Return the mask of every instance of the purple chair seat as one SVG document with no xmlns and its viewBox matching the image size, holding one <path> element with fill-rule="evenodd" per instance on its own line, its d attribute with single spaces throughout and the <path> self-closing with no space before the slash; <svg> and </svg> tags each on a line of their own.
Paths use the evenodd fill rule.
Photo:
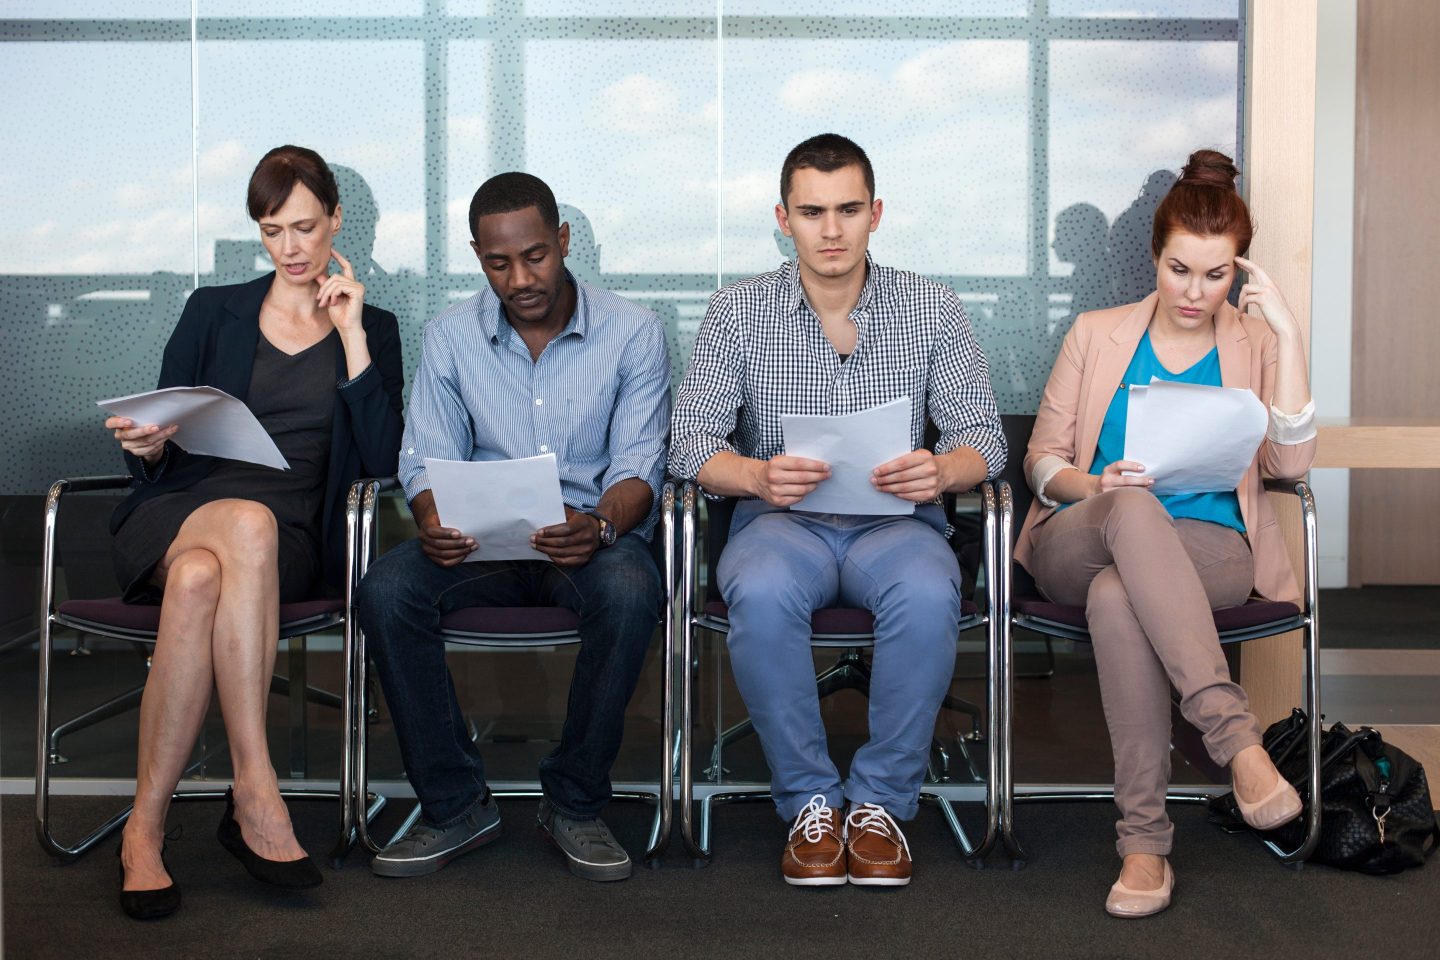
<svg viewBox="0 0 1440 960">
<path fill-rule="evenodd" d="M 71 625 L 90 626 L 97 632 L 111 629 L 137 634 L 153 634 L 158 630 L 161 606 L 153 604 L 128 604 L 118 597 L 101 599 L 67 600 L 57 606 L 57 615 Z M 299 626 L 311 621 L 320 622 L 343 613 L 345 604 L 342 599 L 323 599 L 281 604 L 280 609 L 281 633 L 286 634 L 289 628 Z"/>
<path fill-rule="evenodd" d="M 1292 603 L 1253 599 L 1240 606 L 1214 611 L 1215 626 L 1220 633 L 1252 628 L 1265 624 L 1292 619 L 1300 614 L 1300 608 Z M 1088 626 L 1083 607 L 1058 604 L 1036 597 L 1015 597 L 1012 602 L 1012 608 L 1017 615 L 1058 623 L 1080 630 L 1086 630 Z"/>
<path fill-rule="evenodd" d="M 812 615 L 812 633 L 816 635 L 872 635 L 874 628 L 874 617 L 870 611 L 862 608 L 822 608 Z M 704 614 L 708 617 L 719 620 L 728 620 L 728 605 L 722 601 L 709 601 L 704 608 Z M 962 600 L 961 617 L 968 618 L 978 613 L 978 607 L 972 601 Z"/>
<path fill-rule="evenodd" d="M 572 634 L 579 629 L 579 617 L 574 611 L 558 607 L 471 607 L 458 610 L 444 616 L 441 621 L 442 632 L 463 635 L 497 635 L 522 637 L 526 636 Z"/>
</svg>

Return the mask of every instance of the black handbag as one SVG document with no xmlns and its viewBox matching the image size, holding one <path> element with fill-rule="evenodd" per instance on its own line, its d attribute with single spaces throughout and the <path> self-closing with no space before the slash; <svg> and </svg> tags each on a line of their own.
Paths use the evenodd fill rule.
<svg viewBox="0 0 1440 960">
<path fill-rule="evenodd" d="M 1324 731 L 1321 738 L 1321 825 L 1319 843 L 1308 860 L 1367 873 L 1387 874 L 1422 865 L 1440 842 L 1440 825 L 1436 819 L 1423 767 L 1405 752 L 1385 742 L 1379 732 L 1366 726 L 1354 731 L 1337 722 Z M 1298 790 L 1308 812 L 1309 763 L 1308 716 L 1299 708 L 1267 729 L 1262 742 L 1280 772 Z M 1264 835 L 1286 850 L 1297 848 L 1304 839 L 1306 815 Z M 1243 823 L 1231 794 L 1212 799 L 1211 810 L 1234 823 Z"/>
</svg>

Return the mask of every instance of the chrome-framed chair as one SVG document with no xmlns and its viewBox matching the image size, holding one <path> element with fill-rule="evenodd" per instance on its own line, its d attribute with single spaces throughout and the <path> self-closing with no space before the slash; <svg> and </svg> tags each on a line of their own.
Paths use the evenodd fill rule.
<svg viewBox="0 0 1440 960">
<path fill-rule="evenodd" d="M 483 648 L 500 649 L 548 648 L 581 643 L 578 615 L 567 609 L 555 607 L 469 607 L 449 613 L 440 624 L 446 641 Z M 365 818 L 359 815 L 361 800 L 368 793 L 368 715 L 370 708 L 369 664 L 364 633 L 357 625 L 346 636 L 344 693 L 347 754 L 342 791 L 351 797 L 350 820 L 355 826 L 361 846 L 375 854 L 402 836 L 422 814 L 418 801 L 390 839 L 380 843 L 370 834 Z M 662 625 L 662 668 L 666 673 L 661 682 L 661 768 L 656 791 L 613 791 L 612 800 L 655 803 L 656 810 L 642 862 L 657 869 L 669 842 L 673 812 L 674 721 L 668 668 L 673 658 L 673 555 L 665 553 L 662 574 L 665 591 L 664 608 L 656 622 Z M 381 493 L 399 487 L 395 477 L 361 480 L 356 485 L 363 489 L 359 533 L 354 556 L 357 586 L 365 574 L 378 549 L 378 504 Z M 660 518 L 655 535 L 673 541 L 675 492 L 672 483 L 662 487 Z M 491 789 L 491 794 L 498 799 L 539 799 L 543 796 L 537 782 L 513 789 Z M 350 621 L 355 624 L 352 605 Z"/>
<path fill-rule="evenodd" d="M 1321 724 L 1318 624 L 1318 563 L 1316 511 L 1313 494 L 1306 482 L 1266 479 L 1265 491 L 1296 496 L 1300 500 L 1304 555 L 1302 604 L 1252 598 L 1240 606 L 1212 612 L 1222 646 L 1300 630 L 1303 637 L 1306 671 L 1306 711 L 1313 720 L 1308 729 L 1309 771 L 1305 784 L 1296 784 L 1303 798 L 1320 796 Z M 998 617 L 1003 647 L 1011 649 L 1015 627 L 1058 639 L 1090 643 L 1084 608 L 1053 603 L 1043 597 L 1027 572 L 1013 563 L 1013 549 L 1019 530 L 1014 517 L 1026 515 L 1033 498 L 1024 473 L 1023 460 L 1036 417 L 1006 414 L 1002 420 L 1011 456 L 999 483 L 1001 612 Z M 1070 791 L 1017 787 L 1013 781 L 1013 753 L 1007 749 L 1002 755 L 1000 828 L 1017 866 L 1028 858 L 1014 834 L 1013 803 L 1114 800 L 1114 789 Z M 1264 836 L 1261 841 L 1282 863 L 1300 866 L 1320 841 L 1320 803 L 1307 803 L 1305 836 L 1298 847 L 1288 851 Z M 1174 789 L 1167 791 L 1167 802 L 1208 805 L 1214 793 Z M 1013 730 L 1013 675 L 1004 679 L 1007 732 Z M 1205 758 L 1206 770 L 1213 778 L 1221 771 Z M 1001 660 L 1013 671 L 1013 661 L 1008 654 Z"/>
<path fill-rule="evenodd" d="M 138 707 L 143 691 L 143 684 L 53 728 L 50 724 L 54 635 L 56 628 L 130 642 L 142 648 L 156 641 L 161 609 L 158 605 L 125 604 L 120 597 L 55 601 L 56 541 L 61 501 L 64 494 L 125 489 L 133 482 L 128 475 L 59 479 L 49 489 L 45 506 L 40 605 L 38 693 L 35 769 L 36 791 L 36 835 L 43 850 L 63 863 L 75 860 L 123 826 L 134 808 L 130 803 L 71 845 L 55 838 L 49 810 L 51 765 L 62 761 L 57 748 L 60 737 Z M 306 685 L 306 637 L 315 632 L 340 627 L 349 631 L 348 598 L 317 599 L 279 605 L 280 639 L 288 641 L 289 677 L 272 677 L 271 691 L 289 695 L 292 730 L 291 765 L 293 777 L 304 777 L 307 701 L 341 707 L 340 698 Z M 339 804 L 341 828 L 330 854 L 332 861 L 340 859 L 356 837 L 349 825 L 351 805 L 347 794 L 339 790 L 281 788 L 284 799 L 330 801 Z M 176 789 L 171 802 L 224 799 L 227 791 L 216 789 Z M 355 504 L 347 504 L 347 548 L 353 535 Z M 366 813 L 372 819 L 384 805 L 384 798 L 376 798 Z M 186 769 L 188 774 L 209 756 Z"/>
<path fill-rule="evenodd" d="M 701 487 L 693 481 L 684 481 L 681 490 L 681 576 L 678 620 L 682 638 L 676 650 L 679 661 L 671 671 L 680 684 L 679 797 L 681 838 L 695 866 L 704 866 L 712 860 L 711 835 L 714 805 L 730 801 L 771 799 L 768 784 L 746 785 L 708 794 L 701 800 L 697 826 L 694 805 L 693 727 L 695 632 L 698 628 L 723 635 L 729 632 L 728 608 L 714 583 L 714 568 L 728 535 L 729 510 L 723 510 L 723 523 L 711 522 L 707 507 L 707 551 L 710 581 L 704 596 L 699 589 L 696 526 Z M 994 488 L 989 482 L 980 485 L 983 522 L 982 560 L 988 609 L 983 611 L 970 598 L 964 598 L 956 634 L 986 626 L 987 692 L 986 725 L 986 823 L 981 841 L 972 844 L 954 809 L 952 800 L 932 791 L 922 791 L 920 798 L 939 807 L 962 857 L 977 869 L 1003 839 L 1000 830 L 1000 786 L 995 775 L 1009 738 L 1004 722 L 1006 714 L 996 707 L 1003 700 L 1002 678 L 1013 675 L 1013 667 L 1000 662 L 1010 650 L 999 643 L 998 625 L 991 614 L 999 602 L 994 562 L 997 548 L 998 518 Z M 840 686 L 863 687 L 864 676 L 854 676 L 863 666 L 858 650 L 874 646 L 873 615 L 865 609 L 827 608 L 815 612 L 812 621 L 811 649 L 838 649 L 845 651 L 838 663 L 816 677 L 823 691 L 832 680 Z M 719 746 L 735 729 L 717 732 L 716 754 L 712 756 L 712 780 L 718 778 Z M 947 695 L 945 705 L 975 715 L 964 702 Z M 674 551 L 674 541 L 669 540 L 666 549 Z"/>
</svg>

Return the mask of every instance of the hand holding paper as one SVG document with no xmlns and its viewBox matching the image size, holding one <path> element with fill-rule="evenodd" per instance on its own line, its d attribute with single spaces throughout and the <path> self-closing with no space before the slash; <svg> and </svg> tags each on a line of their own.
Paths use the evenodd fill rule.
<svg viewBox="0 0 1440 960">
<path fill-rule="evenodd" d="M 914 513 L 914 503 L 877 489 L 870 481 L 874 468 L 910 452 L 911 398 L 904 397 L 859 413 L 837 416 L 786 415 L 780 418 L 787 454 L 829 463 L 832 475 L 792 507 L 799 510 L 852 515 L 909 515 Z"/>
<path fill-rule="evenodd" d="M 557 461 L 554 454 L 516 460 L 468 462 L 428 458 L 424 460 L 440 522 L 475 540 L 478 545 L 465 560 L 551 559 L 531 546 L 531 538 L 537 530 L 567 522 L 560 490 Z"/>
<path fill-rule="evenodd" d="M 98 406 L 137 425 L 177 425 L 173 441 L 189 453 L 244 461 L 280 469 L 289 469 L 289 465 L 264 428 L 242 401 L 213 386 L 167 388 L 128 396 L 97 401 Z"/>
<path fill-rule="evenodd" d="M 1129 387 L 1124 458 L 1145 465 L 1144 476 L 1155 480 L 1151 492 L 1160 495 L 1234 491 L 1237 487 L 1264 437 L 1269 417 L 1262 403 L 1250 390 L 1156 380 L 1147 386 Z"/>
</svg>

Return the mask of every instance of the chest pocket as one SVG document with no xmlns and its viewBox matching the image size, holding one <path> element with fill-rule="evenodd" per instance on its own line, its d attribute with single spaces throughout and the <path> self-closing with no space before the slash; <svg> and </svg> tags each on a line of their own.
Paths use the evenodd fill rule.
<svg viewBox="0 0 1440 960">
<path fill-rule="evenodd" d="M 564 453 L 570 462 L 591 462 L 606 459 L 610 421 L 611 394 L 607 384 L 597 385 L 596 393 L 589 395 L 578 394 L 564 398 L 563 407 Z"/>
</svg>

